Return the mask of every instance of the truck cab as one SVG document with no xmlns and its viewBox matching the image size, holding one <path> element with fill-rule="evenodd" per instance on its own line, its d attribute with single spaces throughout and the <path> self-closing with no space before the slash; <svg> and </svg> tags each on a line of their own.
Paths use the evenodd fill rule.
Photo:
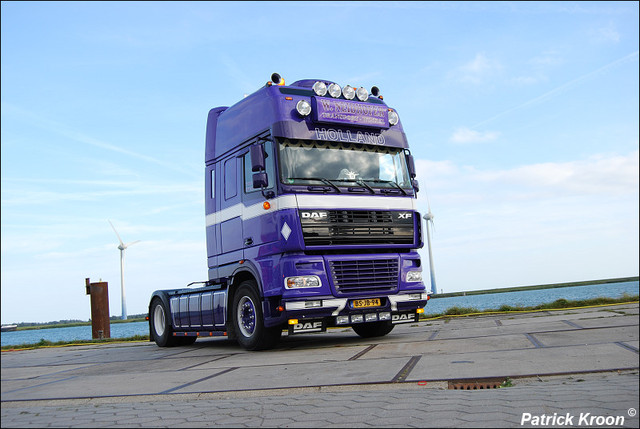
<svg viewBox="0 0 640 429">
<path fill-rule="evenodd" d="M 416 322 L 429 297 L 422 279 L 422 265 L 417 250 L 423 246 L 421 220 L 416 208 L 418 185 L 413 158 L 397 112 L 386 105 L 376 86 L 370 91 L 320 79 L 299 80 L 288 86 L 275 72 L 265 85 L 233 106 L 210 109 L 207 122 L 205 152 L 205 208 L 208 279 L 192 287 L 154 292 L 150 305 L 150 335 L 160 346 L 190 343 L 200 336 L 227 335 L 249 351 L 273 347 L 285 330 L 290 334 L 324 331 L 329 327 L 350 326 L 361 337 L 387 335 L 397 323 Z"/>
</svg>

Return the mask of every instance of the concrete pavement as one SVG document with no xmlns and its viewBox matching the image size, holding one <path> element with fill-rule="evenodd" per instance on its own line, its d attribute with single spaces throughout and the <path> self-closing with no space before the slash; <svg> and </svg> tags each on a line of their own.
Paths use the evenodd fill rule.
<svg viewBox="0 0 640 429">
<path fill-rule="evenodd" d="M 384 338 L 362 340 L 349 330 L 331 330 L 327 333 L 285 337 L 277 349 L 264 352 L 246 352 L 224 339 L 199 340 L 192 346 L 162 349 L 151 343 L 127 343 L 2 353 L 2 427 L 351 427 L 516 427 L 523 423 L 534 427 L 591 426 L 638 427 L 638 304 L 551 312 L 485 316 L 423 322 L 398 327 Z M 512 387 L 471 390 L 449 390 L 473 379 L 485 388 L 491 379 L 511 382 Z"/>
</svg>

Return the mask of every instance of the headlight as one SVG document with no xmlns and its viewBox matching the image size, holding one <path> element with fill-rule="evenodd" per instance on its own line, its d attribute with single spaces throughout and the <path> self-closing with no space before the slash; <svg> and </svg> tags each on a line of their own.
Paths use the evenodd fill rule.
<svg viewBox="0 0 640 429">
<path fill-rule="evenodd" d="M 284 282 L 286 290 L 287 289 L 310 288 L 321 287 L 321 281 L 319 277 L 311 275 L 312 276 L 301 276 L 287 277 Z"/>
<path fill-rule="evenodd" d="M 390 126 L 391 125 L 395 125 L 398 123 L 399 119 L 398 115 L 395 111 L 391 110 L 389 110 L 388 117 Z"/>
<path fill-rule="evenodd" d="M 408 271 L 406 277 L 406 282 L 422 282 L 422 272 L 420 271 Z"/>
<path fill-rule="evenodd" d="M 305 100 L 300 100 L 296 105 L 296 109 L 301 116 L 308 116 L 311 112 L 311 107 L 310 103 Z"/>
<path fill-rule="evenodd" d="M 344 87 L 342 91 L 343 94 L 346 99 L 350 100 L 354 99 L 355 95 L 355 89 L 352 87 L 348 85 Z"/>
<path fill-rule="evenodd" d="M 320 81 L 316 82 L 315 82 L 312 88 L 315 94 L 319 96 L 325 96 L 327 93 L 327 87 L 325 83 Z"/>
<path fill-rule="evenodd" d="M 365 88 L 361 87 L 357 89 L 356 94 L 357 98 L 361 101 L 367 101 L 369 96 L 369 94 L 367 90 Z"/>
<path fill-rule="evenodd" d="M 337 84 L 333 83 L 329 85 L 328 90 L 329 94 L 334 98 L 339 98 L 342 92 L 342 90 L 340 86 Z"/>
</svg>

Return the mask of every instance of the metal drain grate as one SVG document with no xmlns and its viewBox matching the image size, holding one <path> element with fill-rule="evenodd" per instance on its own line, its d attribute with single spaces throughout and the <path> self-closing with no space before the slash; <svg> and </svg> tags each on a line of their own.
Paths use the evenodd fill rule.
<svg viewBox="0 0 640 429">
<path fill-rule="evenodd" d="M 478 379 L 456 380 L 450 380 L 448 383 L 448 389 L 453 390 L 478 390 L 493 389 L 500 388 L 501 384 L 505 381 L 505 378 L 492 378 L 490 379 Z"/>
</svg>

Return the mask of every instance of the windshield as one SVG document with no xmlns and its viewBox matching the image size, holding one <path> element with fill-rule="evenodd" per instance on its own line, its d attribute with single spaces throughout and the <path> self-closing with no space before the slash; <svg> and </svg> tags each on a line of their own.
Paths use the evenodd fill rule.
<svg viewBox="0 0 640 429">
<path fill-rule="evenodd" d="M 281 174 L 281 181 L 286 184 L 308 184 L 312 182 L 343 186 L 352 186 L 354 182 L 373 188 L 398 188 L 411 189 L 411 184 L 407 170 L 403 149 L 390 147 L 352 143 L 330 142 L 311 140 L 298 140 L 280 139 L 279 143 Z"/>
</svg>

